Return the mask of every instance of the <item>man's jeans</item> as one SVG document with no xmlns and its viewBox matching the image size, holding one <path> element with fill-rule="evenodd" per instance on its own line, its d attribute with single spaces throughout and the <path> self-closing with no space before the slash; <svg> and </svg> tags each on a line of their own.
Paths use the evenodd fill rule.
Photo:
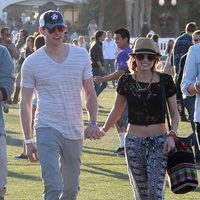
<svg viewBox="0 0 200 200">
<path fill-rule="evenodd" d="M 44 192 L 44 200 L 76 200 L 78 195 L 79 187 L 79 178 L 80 172 L 81 156 L 83 140 L 69 140 L 63 137 L 63 135 L 54 129 L 46 127 L 42 128 L 36 128 L 36 137 L 38 153 L 41 166 L 42 170 L 42 179 L 43 177 L 45 191 Z"/>
<path fill-rule="evenodd" d="M 0 200 L 3 200 L 4 199 L 4 195 L 6 190 L 6 186 L 7 172 L 7 156 L 6 143 L 6 139 L 5 135 L 1 136 L 0 134 Z"/>
<path fill-rule="evenodd" d="M 99 96 L 99 95 L 107 86 L 107 82 L 104 82 L 100 84 L 98 84 L 94 82 L 94 88 L 97 96 Z M 92 70 L 93 76 L 102 76 L 102 77 L 106 75 L 102 70 L 96 67 L 93 67 Z"/>
<path fill-rule="evenodd" d="M 198 147 L 197 137 L 196 134 L 196 130 L 194 120 L 194 113 L 195 101 L 195 97 L 193 96 L 187 96 L 183 101 L 184 105 L 187 110 L 189 115 L 189 119 L 191 124 L 192 129 L 192 133 L 188 138 L 192 140 L 192 144 L 194 145 L 195 155 L 195 157 L 196 161 L 200 162 L 200 151 Z"/>
<path fill-rule="evenodd" d="M 184 105 L 187 110 L 189 115 L 189 119 L 191 123 L 192 131 L 195 132 L 195 128 L 194 117 L 194 113 L 195 101 L 195 97 L 193 96 L 188 96 L 184 99 L 183 100 Z"/>
</svg>

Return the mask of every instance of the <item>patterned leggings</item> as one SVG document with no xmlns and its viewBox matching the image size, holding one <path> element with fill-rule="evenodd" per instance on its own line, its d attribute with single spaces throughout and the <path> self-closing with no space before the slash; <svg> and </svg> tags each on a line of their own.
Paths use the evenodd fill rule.
<svg viewBox="0 0 200 200">
<path fill-rule="evenodd" d="M 163 147 L 166 137 L 165 135 L 152 137 L 139 137 L 128 134 L 126 137 L 126 157 L 128 168 L 129 177 L 135 196 L 135 200 L 164 200 L 164 195 L 165 177 L 167 165 L 167 156 L 163 152 Z"/>
</svg>

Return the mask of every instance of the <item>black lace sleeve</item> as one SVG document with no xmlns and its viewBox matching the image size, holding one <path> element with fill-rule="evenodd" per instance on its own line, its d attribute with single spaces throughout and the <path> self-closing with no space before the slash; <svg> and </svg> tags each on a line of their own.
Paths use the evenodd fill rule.
<svg viewBox="0 0 200 200">
<path fill-rule="evenodd" d="M 170 97 L 177 93 L 176 87 L 174 82 L 171 76 L 172 75 L 164 74 L 165 89 L 166 93 L 166 97 Z"/>
<path fill-rule="evenodd" d="M 125 95 L 126 93 L 126 85 L 127 83 L 126 78 L 127 80 L 126 75 L 123 75 L 119 78 L 116 89 L 117 93 L 121 95 Z"/>
</svg>

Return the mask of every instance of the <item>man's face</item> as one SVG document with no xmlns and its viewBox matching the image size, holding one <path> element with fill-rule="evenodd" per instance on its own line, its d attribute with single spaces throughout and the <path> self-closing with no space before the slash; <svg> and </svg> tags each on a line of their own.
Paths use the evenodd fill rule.
<svg viewBox="0 0 200 200">
<path fill-rule="evenodd" d="M 200 43 L 200 34 L 196 34 L 192 36 L 192 42 L 193 44 L 197 44 Z"/>
<path fill-rule="evenodd" d="M 63 43 L 65 28 L 64 26 L 57 26 L 59 27 L 54 27 L 54 28 L 49 30 L 47 29 L 44 30 L 44 34 L 47 39 L 47 43 L 48 43 L 54 46 L 57 46 Z"/>
<path fill-rule="evenodd" d="M 116 43 L 119 49 L 124 49 L 125 45 L 126 47 L 127 42 L 127 38 L 122 38 L 120 34 L 115 34 L 114 37 Z"/>
<path fill-rule="evenodd" d="M 10 39 L 11 35 L 10 30 L 4 30 L 1 34 L 1 36 L 2 40 L 6 42 L 10 41 Z"/>
</svg>

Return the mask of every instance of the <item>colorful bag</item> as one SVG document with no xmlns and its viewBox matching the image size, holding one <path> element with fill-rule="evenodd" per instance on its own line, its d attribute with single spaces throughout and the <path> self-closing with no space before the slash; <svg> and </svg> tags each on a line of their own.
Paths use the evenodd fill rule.
<svg viewBox="0 0 200 200">
<path fill-rule="evenodd" d="M 167 170 L 171 191 L 176 194 L 182 194 L 195 190 L 198 186 L 198 179 L 194 156 L 192 148 L 187 144 L 185 142 L 184 143 L 182 138 L 178 138 L 176 142 L 176 150 L 169 155 L 168 156 L 168 166 Z"/>
<path fill-rule="evenodd" d="M 191 141 L 187 141 L 187 138 L 182 138 L 178 137 L 175 142 L 176 144 L 176 149 L 168 155 L 168 163 L 167 172 L 168 174 L 170 187 L 172 192 L 176 194 L 183 194 L 191 191 L 197 188 L 198 186 L 198 181 L 197 172 L 193 151 L 191 146 L 192 146 Z M 168 110 L 167 108 L 166 97 L 163 74 L 161 74 L 160 82 L 161 86 L 162 102 L 163 108 L 165 112 L 169 129 L 170 131 L 171 127 Z"/>
</svg>

